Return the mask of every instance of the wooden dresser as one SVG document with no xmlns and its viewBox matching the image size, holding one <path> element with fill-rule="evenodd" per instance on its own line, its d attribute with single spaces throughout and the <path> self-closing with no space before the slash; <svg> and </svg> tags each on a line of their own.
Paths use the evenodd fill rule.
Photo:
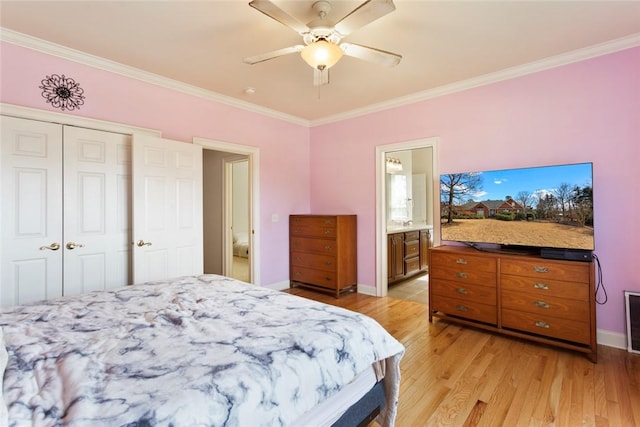
<svg viewBox="0 0 640 427">
<path fill-rule="evenodd" d="M 291 215 L 289 223 L 290 237 L 290 287 L 303 286 L 318 290 L 331 292 L 337 297 L 346 292 L 356 291 L 357 285 L 357 266 L 356 215 Z"/>
<path fill-rule="evenodd" d="M 488 253 L 465 247 L 441 246 L 430 249 L 429 320 L 436 317 L 489 330 L 583 352 L 595 363 L 597 359 L 594 262 L 563 261 L 543 259 L 537 256 Z"/>
</svg>

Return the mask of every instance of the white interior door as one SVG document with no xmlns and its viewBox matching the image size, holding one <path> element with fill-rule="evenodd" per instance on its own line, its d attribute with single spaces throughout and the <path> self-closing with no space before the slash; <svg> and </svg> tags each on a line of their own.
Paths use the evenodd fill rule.
<svg viewBox="0 0 640 427">
<path fill-rule="evenodd" d="M 202 177 L 202 146 L 145 135 L 134 135 L 132 148 L 133 174 L 133 266 L 134 284 L 193 274 L 203 274 Z"/>
<path fill-rule="evenodd" d="M 82 128 L 64 126 L 64 135 L 64 296 L 124 286 L 131 283 L 130 258 L 131 251 L 130 220 L 131 186 L 131 136 Z"/>
<path fill-rule="evenodd" d="M 62 295 L 62 190 L 62 129 L 61 125 L 1 116 L 0 164 L 1 168 L 0 223 L 1 230 L 0 257 L 0 306 L 22 304 Z"/>
</svg>

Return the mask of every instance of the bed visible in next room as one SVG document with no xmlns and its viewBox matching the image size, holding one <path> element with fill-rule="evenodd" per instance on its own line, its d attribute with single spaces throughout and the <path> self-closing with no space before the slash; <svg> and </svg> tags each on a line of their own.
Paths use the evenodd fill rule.
<svg viewBox="0 0 640 427">
<path fill-rule="evenodd" d="M 399 362 L 405 348 L 371 318 L 354 312 L 215 275 L 204 275 L 86 294 L 22 306 L 0 309 L 0 322 L 5 344 L 0 347 L 0 363 L 5 347 L 8 354 L 0 405 L 6 404 L 10 426 L 88 425 L 95 426 L 133 425 L 184 426 L 307 426 L 354 425 L 352 421 L 338 420 L 356 413 L 378 413 L 370 409 L 384 390 L 384 407 L 377 419 L 382 426 L 394 425 L 399 386 Z"/>
<path fill-rule="evenodd" d="M 234 232 L 233 237 L 233 255 L 239 257 L 247 258 L 249 255 L 249 251 L 248 232 Z"/>
</svg>

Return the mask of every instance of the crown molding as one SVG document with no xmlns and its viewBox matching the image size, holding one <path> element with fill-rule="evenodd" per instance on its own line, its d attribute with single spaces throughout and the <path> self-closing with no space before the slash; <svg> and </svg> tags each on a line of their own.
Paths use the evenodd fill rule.
<svg viewBox="0 0 640 427">
<path fill-rule="evenodd" d="M 511 67 L 503 70 L 469 79 L 402 97 L 356 109 L 343 113 L 311 121 L 312 127 L 350 119 L 377 112 L 411 104 L 474 88 L 507 80 L 593 58 L 640 46 L 640 32 L 625 37 L 562 54 L 550 57 L 520 66 Z"/>
<path fill-rule="evenodd" d="M 640 46 L 640 32 L 607 42 L 580 49 L 519 66 L 511 67 L 503 70 L 405 96 L 315 120 L 308 120 L 263 107 L 157 75 L 60 45 L 0 27 L 0 40 L 51 55 L 107 71 L 208 100 L 306 127 L 314 127 L 354 118 L 431 99 L 498 82 L 546 70 Z"/>
<path fill-rule="evenodd" d="M 6 42 L 85 65 L 149 83 L 162 87 L 226 105 L 306 127 L 310 126 L 311 121 L 263 107 L 191 85 L 132 67 L 41 39 L 0 27 L 0 41 Z"/>
</svg>

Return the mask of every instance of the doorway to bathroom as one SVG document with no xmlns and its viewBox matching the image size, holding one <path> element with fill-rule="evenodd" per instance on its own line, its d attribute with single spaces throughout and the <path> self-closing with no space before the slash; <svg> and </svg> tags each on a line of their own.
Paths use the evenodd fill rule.
<svg viewBox="0 0 640 427">
<path fill-rule="evenodd" d="M 380 146 L 376 148 L 376 254 L 376 296 L 391 296 L 426 303 L 428 290 L 428 247 L 439 243 L 440 237 L 437 225 L 439 204 L 438 138 L 424 139 Z"/>
</svg>

